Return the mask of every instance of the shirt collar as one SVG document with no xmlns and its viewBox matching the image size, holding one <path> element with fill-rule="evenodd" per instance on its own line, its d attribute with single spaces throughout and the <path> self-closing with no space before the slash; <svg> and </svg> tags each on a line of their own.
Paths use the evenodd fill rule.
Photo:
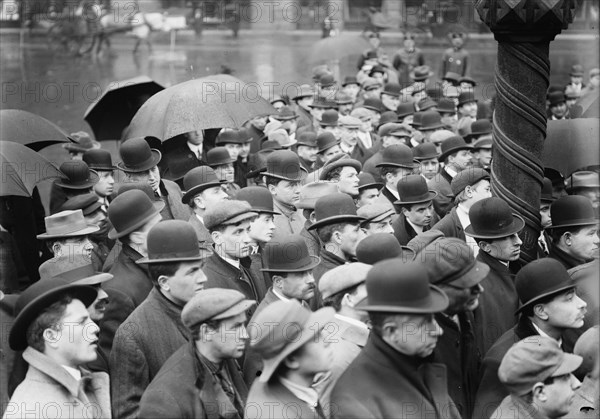
<svg viewBox="0 0 600 419">
<path fill-rule="evenodd" d="M 189 149 L 193 152 L 197 154 L 198 153 L 201 151 L 201 145 L 196 145 L 189 142 L 187 142 L 187 145 Z"/>
<path fill-rule="evenodd" d="M 386 184 L 386 189 L 390 191 L 394 197 L 398 200 L 400 199 L 399 194 L 398 192 L 392 189 L 387 185 Z"/>
<path fill-rule="evenodd" d="M 237 260 L 230 258 L 224 254 L 220 254 L 220 255 L 223 259 L 225 261 L 236 268 L 236 269 L 240 270 L 240 263 L 239 259 Z"/>
<path fill-rule="evenodd" d="M 363 329 L 369 330 L 367 325 L 363 322 L 359 320 L 349 317 L 342 315 L 336 313 L 334 316 L 338 319 L 345 322 Z"/>
<path fill-rule="evenodd" d="M 195 215 L 200 222 L 204 225 L 204 223 L 203 219 L 199 214 L 195 213 Z"/>
<path fill-rule="evenodd" d="M 275 295 L 281 300 L 286 301 L 290 301 L 290 299 L 286 297 L 281 294 L 273 287 L 272 290 Z"/>
<path fill-rule="evenodd" d="M 562 344 L 562 338 L 561 338 L 557 340 L 553 338 L 546 333 L 533 322 L 531 322 L 531 323 L 538 333 L 541 336 L 549 338 L 556 342 L 559 347 L 560 348 Z"/>
<path fill-rule="evenodd" d="M 452 168 L 448 166 L 447 166 L 443 169 L 453 178 L 459 173 Z"/>
<path fill-rule="evenodd" d="M 283 377 L 279 377 L 281 384 L 285 387 L 295 396 L 299 399 L 305 402 L 313 409 L 317 408 L 318 402 L 318 394 L 316 390 L 309 387 L 305 387 Z"/>
<path fill-rule="evenodd" d="M 78 381 L 82 380 L 81 379 L 81 371 L 77 369 L 65 365 L 61 365 L 70 375 Z"/>
</svg>

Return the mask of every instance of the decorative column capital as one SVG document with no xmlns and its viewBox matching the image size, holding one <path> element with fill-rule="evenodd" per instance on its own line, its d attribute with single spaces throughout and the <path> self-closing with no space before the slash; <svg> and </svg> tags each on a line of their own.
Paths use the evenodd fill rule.
<svg viewBox="0 0 600 419">
<path fill-rule="evenodd" d="M 497 41 L 502 42 L 549 42 L 572 22 L 574 17 L 577 0 L 477 0 L 475 7 L 481 19 L 493 32 Z"/>
</svg>

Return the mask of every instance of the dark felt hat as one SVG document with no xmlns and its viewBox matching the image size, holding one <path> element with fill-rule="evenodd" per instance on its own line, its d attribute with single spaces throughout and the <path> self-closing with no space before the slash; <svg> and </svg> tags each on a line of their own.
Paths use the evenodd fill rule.
<svg viewBox="0 0 600 419">
<path fill-rule="evenodd" d="M 91 286 L 70 284 L 64 280 L 59 278 L 52 278 L 39 281 L 28 287 L 19 297 L 16 302 L 14 311 L 16 316 L 15 320 L 10 331 L 9 340 L 10 348 L 16 351 L 27 349 L 27 330 L 33 321 L 48 307 L 61 299 L 64 295 L 70 295 L 79 300 L 87 307 L 93 303 L 97 296 L 97 290 Z"/>
<path fill-rule="evenodd" d="M 85 152 L 82 157 L 83 161 L 87 163 L 89 168 L 98 171 L 111 171 L 117 169 L 117 167 L 113 165 L 111 153 L 109 151 L 101 149 L 92 149 Z"/>
<path fill-rule="evenodd" d="M 552 225 L 545 229 L 594 225 L 598 223 L 595 212 L 589 199 L 583 196 L 577 195 L 569 195 L 558 198 L 552 205 L 550 209 Z"/>
<path fill-rule="evenodd" d="M 370 312 L 386 312 L 390 313 L 423 314 L 442 312 L 447 308 L 449 303 L 448 298 L 444 292 L 435 286 L 429 283 L 429 275 L 422 263 L 415 261 L 406 262 L 398 258 L 394 258 L 381 261 L 375 264 L 367 275 L 366 283 L 367 291 L 367 299 L 357 305 L 356 308 Z"/>
<path fill-rule="evenodd" d="M 372 67 L 369 73 L 369 76 L 372 77 L 374 73 L 378 72 L 384 74 L 386 74 L 386 71 L 384 67 L 380 65 L 376 65 Z"/>
<path fill-rule="evenodd" d="M 309 107 L 313 108 L 332 109 L 337 109 L 338 107 L 337 103 L 334 103 L 336 102 L 321 97 L 317 97 Z"/>
<path fill-rule="evenodd" d="M 477 202 L 470 208 L 469 217 L 471 224 L 465 228 L 464 233 L 469 236 L 482 239 L 498 239 L 510 236 L 521 231 L 525 225 L 524 220 L 518 215 L 513 213 L 507 203 L 503 200 L 497 197 L 490 197 Z"/>
<path fill-rule="evenodd" d="M 425 112 L 419 111 L 418 112 L 414 112 L 413 116 L 413 120 L 410 124 L 413 128 L 418 129 L 420 128 L 421 124 L 421 119 L 424 113 Z"/>
<path fill-rule="evenodd" d="M 44 240 L 59 238 L 63 238 L 83 236 L 93 233 L 99 230 L 100 227 L 88 225 L 85 220 L 82 210 L 79 209 L 75 210 L 62 211 L 44 218 L 45 224 L 46 232 L 35 236 L 39 239 Z"/>
<path fill-rule="evenodd" d="M 555 201 L 556 199 L 553 195 L 553 189 L 552 182 L 549 178 L 545 177 L 544 177 L 542 185 L 541 194 L 540 198 L 541 202 L 551 203 Z"/>
<path fill-rule="evenodd" d="M 412 150 L 408 146 L 401 144 L 387 146 L 382 152 L 382 159 L 380 163 L 376 164 L 376 167 L 381 167 L 388 166 L 405 168 L 409 169 L 413 169 L 419 166 L 419 164 L 415 163 Z"/>
<path fill-rule="evenodd" d="M 118 195 L 110 204 L 108 208 L 108 217 L 113 227 L 108 234 L 109 239 L 116 239 L 125 236 L 139 228 L 158 214 L 165 207 L 165 202 L 161 201 L 152 201 L 146 193 L 138 189 L 132 189 Z"/>
<path fill-rule="evenodd" d="M 449 72 L 446 72 L 442 79 L 442 80 L 446 80 L 451 82 L 454 84 L 458 84 L 460 79 L 460 75 L 454 72 Z"/>
<path fill-rule="evenodd" d="M 316 222 L 307 228 L 310 230 L 322 227 L 330 224 L 344 222 L 361 222 L 365 220 L 364 217 L 358 216 L 356 207 L 352 197 L 344 193 L 334 193 L 318 199 L 315 204 L 315 214 Z"/>
<path fill-rule="evenodd" d="M 434 75 L 433 71 L 431 71 L 430 67 L 426 65 L 421 65 L 423 66 L 418 66 L 413 69 L 409 74 L 409 76 L 412 80 L 417 82 L 419 81 L 423 81 Z"/>
<path fill-rule="evenodd" d="M 317 140 L 317 135 L 315 132 L 311 131 L 305 131 L 300 134 L 297 138 L 297 145 L 300 146 L 314 147 L 318 147 Z"/>
<path fill-rule="evenodd" d="M 470 127 L 471 132 L 465 136 L 465 139 L 468 140 L 473 137 L 482 135 L 491 134 L 492 132 L 492 124 L 489 119 L 478 119 L 473 122 Z"/>
<path fill-rule="evenodd" d="M 456 113 L 456 106 L 455 102 L 451 99 L 441 98 L 434 109 L 435 110 L 440 113 Z"/>
<path fill-rule="evenodd" d="M 72 160 L 61 163 L 60 170 L 67 178 L 59 178 L 54 181 L 56 185 L 64 189 L 78 190 L 90 188 L 98 182 L 100 176 L 93 170 L 91 170 L 85 162 L 81 160 Z"/>
<path fill-rule="evenodd" d="M 181 220 L 164 220 L 155 225 L 148 233 L 147 240 L 147 244 L 148 256 L 140 259 L 135 262 L 138 264 L 149 264 L 175 262 L 197 261 L 208 255 L 200 253 L 199 241 L 194 228 L 189 222 Z"/>
<path fill-rule="evenodd" d="M 360 172 L 362 168 L 362 164 L 358 160 L 352 159 L 348 156 L 344 154 L 340 154 L 339 157 L 337 156 L 332 159 L 323 167 L 321 172 L 319 176 L 319 180 L 326 180 L 326 175 L 337 168 L 349 166 L 354 168 L 357 172 Z"/>
<path fill-rule="evenodd" d="M 273 210 L 273 197 L 267 188 L 259 186 L 251 186 L 240 189 L 236 194 L 234 199 L 248 202 L 251 206 L 253 211 L 258 213 L 279 214 L 278 212 Z"/>
<path fill-rule="evenodd" d="M 562 263 L 555 259 L 551 258 L 542 258 L 531 262 L 526 265 L 516 274 L 515 285 L 519 299 L 523 303 L 516 312 L 517 314 L 527 307 L 534 305 L 539 301 L 575 288 L 576 284 L 571 277 Z"/>
<path fill-rule="evenodd" d="M 475 80 L 472 77 L 468 76 L 464 76 L 459 79 L 459 83 L 463 83 L 463 82 L 471 84 L 472 86 L 476 86 L 477 84 Z"/>
<path fill-rule="evenodd" d="M 356 256 L 359 262 L 365 263 L 371 265 L 384 260 L 397 258 L 406 261 L 413 260 L 416 254 L 409 248 L 401 246 L 393 234 L 385 233 L 375 233 L 366 237 L 359 242 L 356 248 Z"/>
<path fill-rule="evenodd" d="M 398 106 L 396 111 L 398 115 L 398 118 L 404 118 L 407 116 L 412 115 L 415 113 L 415 109 L 413 103 L 409 102 L 411 103 L 400 103 Z"/>
<path fill-rule="evenodd" d="M 418 145 L 412 149 L 413 153 L 413 159 L 420 162 L 424 160 L 436 159 L 441 155 L 437 150 L 437 148 L 434 143 L 425 142 Z"/>
<path fill-rule="evenodd" d="M 437 192 L 429 190 L 428 188 L 426 179 L 420 175 L 409 175 L 397 181 L 397 189 L 400 198 L 393 203 L 396 205 L 412 205 L 422 203 L 433 200 L 438 194 Z"/>
<path fill-rule="evenodd" d="M 571 67 L 571 70 L 569 74 L 571 76 L 580 77 L 584 76 L 584 70 L 582 65 L 576 64 Z"/>
<path fill-rule="evenodd" d="M 383 89 L 382 94 L 386 94 L 392 96 L 398 97 L 400 94 L 401 88 L 399 84 L 393 82 L 389 82 L 385 84 Z"/>
<path fill-rule="evenodd" d="M 225 200 L 218 203 L 212 208 L 206 211 L 203 218 L 205 226 L 211 232 L 216 227 L 223 225 L 228 225 L 235 224 L 248 219 L 255 218 L 258 214 L 252 210 L 251 206 L 247 201 L 234 200 Z"/>
<path fill-rule="evenodd" d="M 235 159 L 231 158 L 229 152 L 225 147 L 220 146 L 212 149 L 207 152 L 206 156 L 207 164 L 211 167 L 215 167 L 226 164 L 234 163 Z"/>
<path fill-rule="evenodd" d="M 378 131 L 383 125 L 390 123 L 397 123 L 399 122 L 397 113 L 394 111 L 386 111 L 381 114 L 378 126 L 377 127 Z"/>
<path fill-rule="evenodd" d="M 458 97 L 458 107 L 459 107 L 467 103 L 473 102 L 477 102 L 479 101 L 475 99 L 474 93 L 470 91 L 465 91 L 467 92 L 461 92 Z"/>
<path fill-rule="evenodd" d="M 339 115 L 337 111 L 338 110 L 331 109 L 323 112 L 321 119 L 322 120 L 318 123 L 322 126 L 336 126 L 338 125 Z"/>
<path fill-rule="evenodd" d="M 286 99 L 279 95 L 275 95 L 271 98 L 270 98 L 269 102 L 272 104 L 279 102 L 281 102 L 285 105 L 287 105 L 287 103 Z"/>
<path fill-rule="evenodd" d="M 379 182 L 376 182 L 372 174 L 363 171 L 358 174 L 359 184 L 358 188 L 359 192 L 365 189 L 375 188 L 379 190 L 383 188 L 384 184 Z"/>
<path fill-rule="evenodd" d="M 371 91 L 380 88 L 382 88 L 382 84 L 377 80 L 373 78 L 368 78 L 362 82 L 362 86 L 361 86 L 364 91 Z"/>
<path fill-rule="evenodd" d="M 291 234 L 281 238 L 277 243 L 271 242 L 266 245 L 264 250 L 265 266 L 261 271 L 266 272 L 301 272 L 314 269 L 321 262 L 319 257 L 310 255 L 306 242 L 300 234 Z"/>
<path fill-rule="evenodd" d="M 459 172 L 452 180 L 450 184 L 452 192 L 455 196 L 464 190 L 467 186 L 471 186 L 482 180 L 486 179 L 489 180 L 491 175 L 485 170 L 480 168 L 468 168 Z"/>
<path fill-rule="evenodd" d="M 461 136 L 456 135 L 446 139 L 442 142 L 440 147 L 441 149 L 441 153 L 439 159 L 442 163 L 449 155 L 462 150 L 472 150 L 472 146 L 468 145 L 465 141 Z"/>
<path fill-rule="evenodd" d="M 122 143 L 119 151 L 122 161 L 117 164 L 118 168 L 126 172 L 137 173 L 149 170 L 158 165 L 162 157 L 161 152 L 155 149 L 151 149 L 147 141 L 141 137 L 129 139 Z"/>
<path fill-rule="evenodd" d="M 288 181 L 299 181 L 303 179 L 307 176 L 307 171 L 300 164 L 299 158 L 297 154 L 288 150 L 277 150 L 268 155 L 266 161 L 266 169 L 262 174 L 266 176 Z"/>
<path fill-rule="evenodd" d="M 423 112 L 431 110 L 435 111 L 435 107 L 436 108 L 438 103 L 429 97 L 426 97 L 421 99 L 417 102 L 417 106 L 419 110 Z"/>
<path fill-rule="evenodd" d="M 359 84 L 355 76 L 346 76 L 344 79 L 343 83 L 341 84 L 343 87 L 350 84 L 354 84 L 359 85 Z"/>
<path fill-rule="evenodd" d="M 295 119 L 299 118 L 299 116 L 291 107 L 287 106 L 283 106 L 279 111 L 277 114 L 272 115 L 273 118 L 280 121 L 286 121 Z"/>
<path fill-rule="evenodd" d="M 335 86 L 337 83 L 333 75 L 334 74 L 327 73 L 322 75 L 321 75 L 319 79 L 319 83 L 321 87 L 328 87 Z"/>
<path fill-rule="evenodd" d="M 422 113 L 421 119 L 421 124 L 418 129 L 421 131 L 425 131 L 439 129 L 446 127 L 441 121 L 441 115 L 437 111 L 433 110 L 429 110 Z"/>
<path fill-rule="evenodd" d="M 385 108 L 383 104 L 380 99 L 374 98 L 367 98 L 364 102 L 362 106 L 363 107 L 367 109 L 381 113 L 384 108 Z"/>
<path fill-rule="evenodd" d="M 437 103 L 443 96 L 444 95 L 444 91 L 441 86 L 442 85 L 435 85 L 431 87 L 427 87 L 426 90 L 427 97 Z"/>
<path fill-rule="evenodd" d="M 78 195 L 74 197 L 70 198 L 61 206 L 60 211 L 82 210 L 84 216 L 90 215 L 100 208 L 103 204 L 99 201 L 99 197 L 94 193 L 87 193 L 89 194 Z"/>
<path fill-rule="evenodd" d="M 199 166 L 189 171 L 184 177 L 183 184 L 185 192 L 182 198 L 182 202 L 186 204 L 195 196 L 206 189 L 214 187 L 219 187 L 227 181 L 218 179 L 217 175 L 211 167 L 207 166 Z"/>
<path fill-rule="evenodd" d="M 246 142 L 246 138 L 242 137 L 237 130 L 221 130 L 215 140 L 215 145 L 232 144 L 242 144 Z"/>
<path fill-rule="evenodd" d="M 325 131 L 317 135 L 316 142 L 317 140 L 318 153 L 321 153 L 336 145 L 340 144 L 340 140 L 335 137 L 333 133 Z"/>
</svg>

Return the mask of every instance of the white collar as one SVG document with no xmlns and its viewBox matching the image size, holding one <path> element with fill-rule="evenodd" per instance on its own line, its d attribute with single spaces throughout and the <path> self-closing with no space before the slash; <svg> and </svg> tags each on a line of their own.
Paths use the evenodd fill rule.
<svg viewBox="0 0 600 419">
<path fill-rule="evenodd" d="M 82 380 L 81 379 L 81 371 L 78 369 L 70 367 L 65 365 L 61 365 L 70 375 L 78 381 Z"/>
<path fill-rule="evenodd" d="M 281 300 L 286 301 L 290 301 L 290 299 L 286 297 L 281 294 L 273 287 L 272 290 L 275 295 Z"/>
<path fill-rule="evenodd" d="M 199 214 L 195 213 L 196 218 L 204 225 L 204 223 L 203 219 Z"/>
<path fill-rule="evenodd" d="M 414 147 L 416 147 L 421 144 L 421 143 L 415 140 L 414 137 L 411 137 L 410 140 L 410 142 L 414 149 Z"/>
<path fill-rule="evenodd" d="M 459 173 L 452 168 L 448 166 L 447 166 L 443 169 L 453 178 Z"/>
<path fill-rule="evenodd" d="M 462 203 L 458 203 L 456 210 L 456 213 L 463 228 L 464 229 L 471 224 L 469 216 L 469 209 L 465 207 Z M 475 257 L 477 256 L 479 251 L 479 247 L 475 239 L 471 236 L 465 235 L 466 239 L 465 241 L 470 248 L 471 248 L 473 252 Z"/>
<path fill-rule="evenodd" d="M 294 382 L 290 380 L 280 376 L 279 379 L 282 385 L 288 389 L 294 396 L 301 400 L 305 402 L 314 410 L 317 406 L 319 397 L 317 391 L 313 388 L 309 387 L 305 387 Z"/>
<path fill-rule="evenodd" d="M 224 254 L 220 255 L 225 261 L 233 266 L 237 269 L 240 270 L 240 262 L 238 258 L 238 260 L 232 259 L 227 256 Z"/>
<path fill-rule="evenodd" d="M 339 314 L 336 313 L 334 316 L 338 319 L 345 322 L 358 327 L 361 328 L 368 330 L 368 326 L 363 322 L 359 320 Z"/>
<path fill-rule="evenodd" d="M 418 226 L 412 222 L 407 218 L 406 219 L 406 220 L 413 228 L 417 234 L 419 234 L 423 233 L 423 226 Z"/>
<path fill-rule="evenodd" d="M 195 153 L 197 153 L 201 151 L 201 149 L 202 145 L 196 145 L 189 142 L 187 142 L 187 145 L 189 149 Z"/>
<path fill-rule="evenodd" d="M 399 194 L 398 192 L 392 189 L 387 185 L 386 186 L 386 187 L 394 196 L 398 201 L 400 199 Z"/>
<path fill-rule="evenodd" d="M 553 338 L 546 333 L 540 328 L 532 321 L 531 323 L 538 333 L 541 336 L 549 338 L 556 342 L 559 347 L 560 348 L 562 344 L 562 338 L 561 338 L 557 340 Z"/>
</svg>

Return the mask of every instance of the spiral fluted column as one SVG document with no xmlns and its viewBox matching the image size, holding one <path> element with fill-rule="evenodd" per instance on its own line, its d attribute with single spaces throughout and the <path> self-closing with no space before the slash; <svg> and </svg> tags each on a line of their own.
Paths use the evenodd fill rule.
<svg viewBox="0 0 600 419">
<path fill-rule="evenodd" d="M 549 83 L 550 64 L 549 59 L 549 44 L 573 19 L 576 0 L 477 0 L 476 9 L 482 20 L 489 26 L 498 42 L 497 65 L 495 72 L 496 104 L 493 119 L 493 158 L 491 172 L 492 194 L 506 200 L 514 212 L 522 216 L 526 225 L 520 236 L 523 241 L 521 258 L 524 263 L 536 259 L 537 241 L 540 231 L 539 202 L 543 177 L 542 154 L 546 133 L 547 120 L 545 110 L 546 93 Z"/>
</svg>

